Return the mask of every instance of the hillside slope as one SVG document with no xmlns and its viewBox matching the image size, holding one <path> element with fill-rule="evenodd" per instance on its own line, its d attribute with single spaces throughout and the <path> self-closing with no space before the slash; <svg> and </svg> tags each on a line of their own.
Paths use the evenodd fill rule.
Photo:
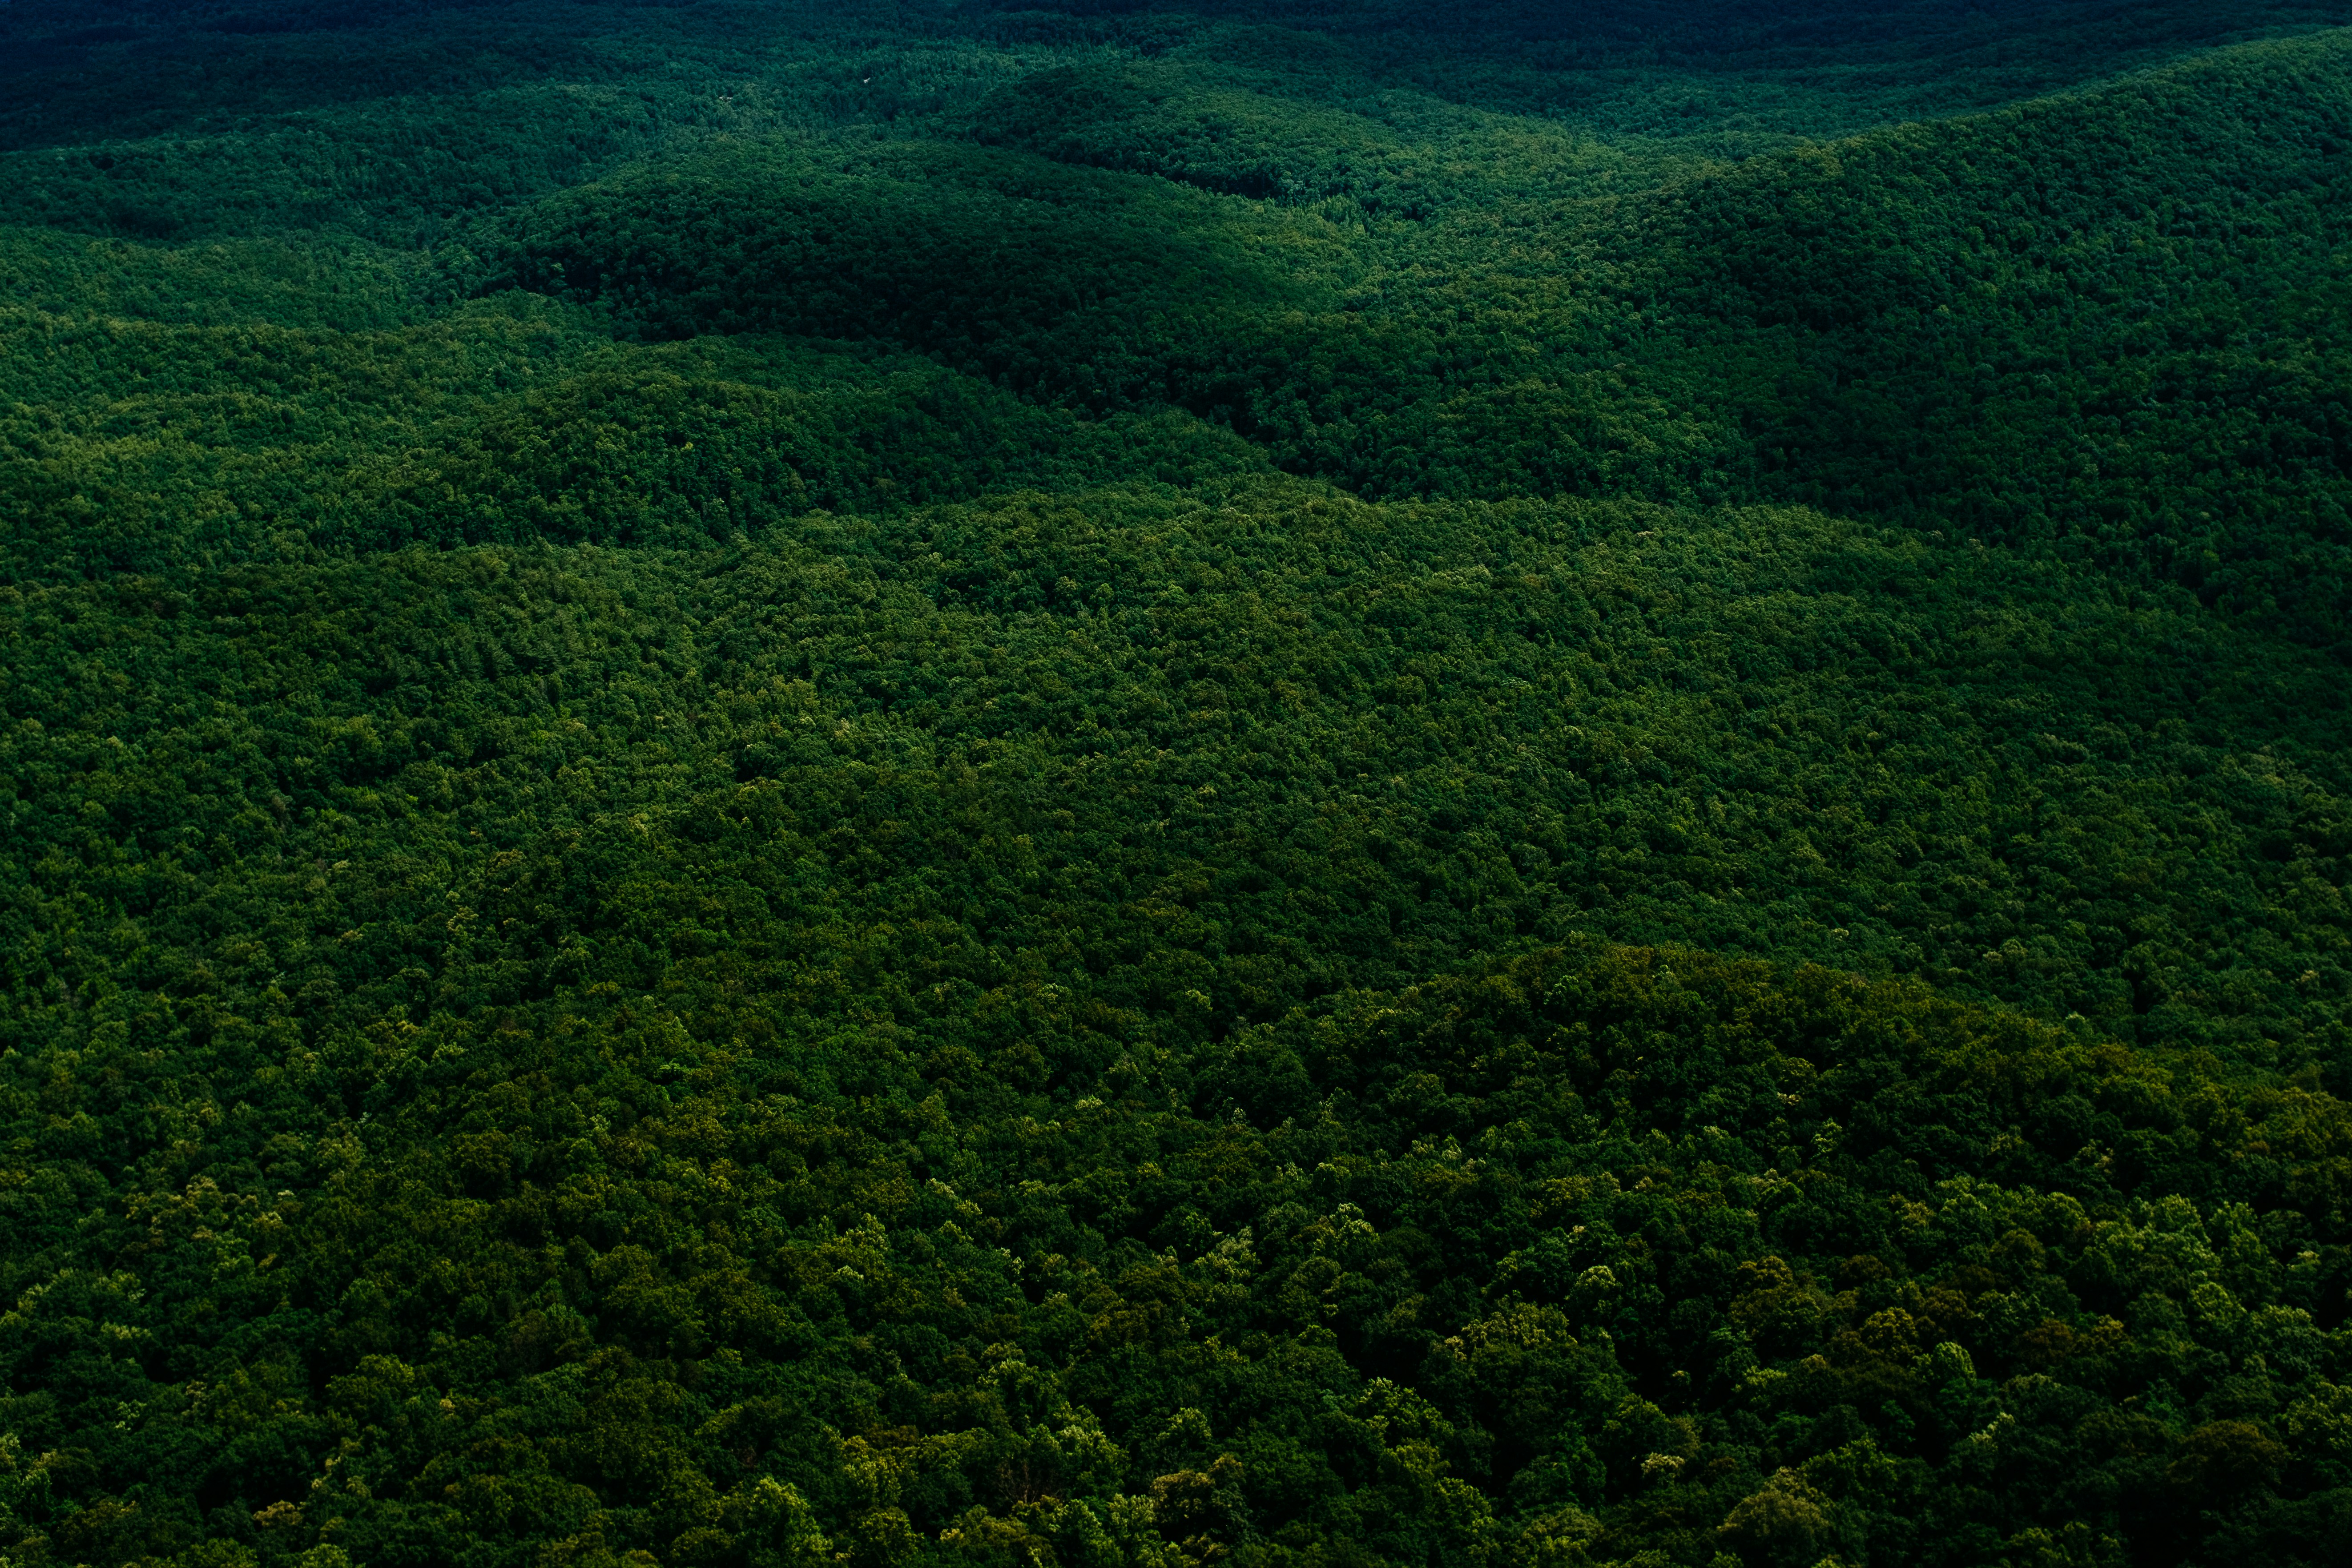
<svg viewBox="0 0 2352 1568">
<path fill-rule="evenodd" d="M 0 1564 L 160 1568 L 1591 1568 L 2336 1563 L 2352 1539 L 2352 716 L 2345 688 L 2352 10 L 2327 5 L 1390 5 L 321 6 L 237 0 L 139 13 L 17 0 L 0 19 Z"/>
</svg>

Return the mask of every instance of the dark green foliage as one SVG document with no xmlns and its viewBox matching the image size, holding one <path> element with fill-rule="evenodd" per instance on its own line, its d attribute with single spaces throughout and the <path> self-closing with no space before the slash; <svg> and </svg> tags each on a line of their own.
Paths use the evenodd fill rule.
<svg viewBox="0 0 2352 1568">
<path fill-rule="evenodd" d="M 1180 200 L 1155 181 L 1082 174 L 1046 162 L 950 146 L 893 144 L 844 164 L 818 163 L 798 148 L 728 150 L 671 168 L 662 165 L 555 197 L 524 219 L 510 274 L 522 288 L 601 302 L 643 331 L 667 336 L 761 331 L 842 340 L 884 339 L 1017 392 L 1124 406 L 1164 392 L 1164 363 L 1183 342 L 1229 335 L 1222 320 L 1238 309 L 1314 305 L 1318 291 L 1282 273 L 1283 247 L 1304 254 L 1315 235 Z"/>
<path fill-rule="evenodd" d="M 259 0 L 114 15 L 20 0 L 0 20 L 0 1567 L 1663 1568 L 2335 1563 L 2352 1548 L 2352 710 L 2347 708 L 2346 222 L 2352 85 L 2339 5 L 923 5 L 314 6 Z"/>
<path fill-rule="evenodd" d="M 1273 108 L 1236 79 L 1160 67 L 1050 71 L 999 90 L 966 128 L 981 140 L 1307 208 L 1286 227 L 1236 207 L 1224 218 L 1152 183 L 1052 176 L 1032 163 L 893 149 L 834 171 L 795 149 L 736 150 L 562 195 L 526 222 L 511 276 L 598 300 L 656 332 L 755 329 L 886 340 L 1022 392 L 1098 410 L 1178 405 L 1258 441 L 1278 465 L 1380 495 L 1624 490 L 1686 500 L 1771 496 L 1942 526 L 2176 582 L 2329 646 L 2347 607 L 2331 596 L 2347 533 L 2352 453 L 2336 391 L 2346 375 L 2337 255 L 2352 132 L 2345 48 L 2335 37 L 2245 48 L 2069 99 L 1780 154 L 1632 192 L 1571 137 L 1521 131 L 1536 177 L 1523 184 L 1445 165 L 1444 143 L 1494 148 L 1492 118 Z"/>
<path fill-rule="evenodd" d="M 2336 273 L 2352 164 L 2352 117 L 2340 41 L 2236 52 L 2069 101 L 1857 140 L 1831 152 L 1760 162 L 1689 191 L 1659 289 L 1670 310 L 1707 315 L 1763 350 L 1751 374 L 1780 381 L 1752 415 L 1767 489 L 1836 507 L 1963 527 L 1991 540 L 2053 540 L 2076 557 L 2159 572 L 2328 644 L 2341 638 L 2343 569 L 2331 564 L 2352 539 L 2352 436 L 2336 393 L 2346 379 L 2345 304 Z"/>
</svg>

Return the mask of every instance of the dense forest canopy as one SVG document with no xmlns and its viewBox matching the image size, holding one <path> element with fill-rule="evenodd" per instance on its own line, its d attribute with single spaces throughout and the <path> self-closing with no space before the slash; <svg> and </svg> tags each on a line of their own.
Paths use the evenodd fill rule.
<svg viewBox="0 0 2352 1568">
<path fill-rule="evenodd" d="M 0 1568 L 1840 1568 L 2341 1563 L 2352 1551 L 2352 11 L 2342 0 L 1002 0 L 635 4 L 12 0 L 0 26 Z"/>
</svg>

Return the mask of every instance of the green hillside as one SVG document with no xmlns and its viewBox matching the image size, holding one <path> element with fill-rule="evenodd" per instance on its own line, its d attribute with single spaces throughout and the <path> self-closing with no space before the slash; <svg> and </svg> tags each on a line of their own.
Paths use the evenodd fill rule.
<svg viewBox="0 0 2352 1568">
<path fill-rule="evenodd" d="M 335 5 L 229 0 L 152 12 L 14 0 L 0 40 L 0 1568 L 1843 1568 L 2338 1563 L 2352 1546 L 2352 5 L 1313 4 Z"/>
</svg>

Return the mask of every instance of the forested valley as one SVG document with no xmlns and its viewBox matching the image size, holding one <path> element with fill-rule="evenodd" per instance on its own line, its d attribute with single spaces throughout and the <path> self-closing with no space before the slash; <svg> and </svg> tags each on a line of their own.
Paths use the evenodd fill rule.
<svg viewBox="0 0 2352 1568">
<path fill-rule="evenodd" d="M 10 0 L 0 27 L 0 1568 L 2088 1568 L 2352 1561 L 2352 2 L 2179 0 Z"/>
</svg>

